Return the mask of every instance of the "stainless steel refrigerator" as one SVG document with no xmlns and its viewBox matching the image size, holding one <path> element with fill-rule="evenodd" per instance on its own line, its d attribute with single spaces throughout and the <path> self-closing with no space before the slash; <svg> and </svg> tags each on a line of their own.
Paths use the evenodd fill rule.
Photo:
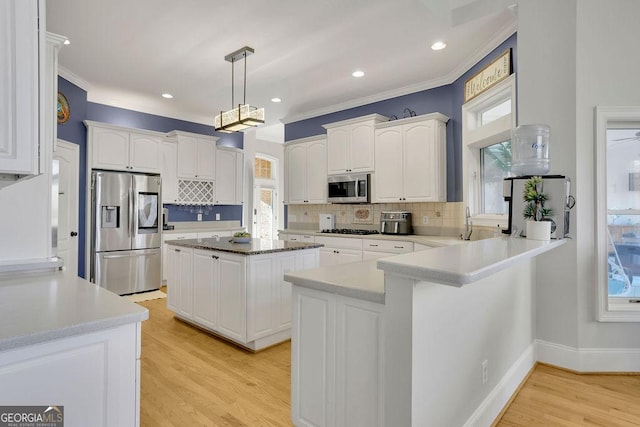
<svg viewBox="0 0 640 427">
<path fill-rule="evenodd" d="M 161 283 L 161 234 L 162 230 L 161 213 L 161 179 L 159 175 L 154 175 L 93 170 L 91 180 L 92 225 L 90 281 L 120 295 L 158 289 Z"/>
</svg>

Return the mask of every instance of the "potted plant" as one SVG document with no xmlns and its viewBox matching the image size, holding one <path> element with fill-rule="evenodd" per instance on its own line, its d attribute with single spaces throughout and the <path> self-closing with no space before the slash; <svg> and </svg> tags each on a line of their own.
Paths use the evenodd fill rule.
<svg viewBox="0 0 640 427">
<path fill-rule="evenodd" d="M 526 203 L 523 213 L 524 218 L 528 220 L 526 228 L 526 236 L 528 239 L 541 240 L 550 240 L 552 220 L 551 217 L 553 213 L 551 209 L 544 206 L 544 203 L 549 199 L 548 195 L 543 192 L 543 181 L 541 176 L 533 176 L 525 182 L 523 195 L 523 199 Z"/>
</svg>

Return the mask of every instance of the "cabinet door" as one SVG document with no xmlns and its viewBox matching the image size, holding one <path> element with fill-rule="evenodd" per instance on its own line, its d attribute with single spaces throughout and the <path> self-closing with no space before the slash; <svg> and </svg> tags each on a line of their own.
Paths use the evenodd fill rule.
<svg viewBox="0 0 640 427">
<path fill-rule="evenodd" d="M 197 142 L 195 137 L 183 136 L 182 135 L 178 137 L 177 158 L 177 174 L 178 178 L 191 179 L 196 177 L 197 167 Z"/>
<path fill-rule="evenodd" d="M 188 319 L 192 319 L 193 317 L 193 250 L 191 249 L 181 247 L 175 251 L 178 252 L 177 273 L 176 275 L 179 288 L 180 288 L 178 299 L 178 314 Z"/>
<path fill-rule="evenodd" d="M 196 141 L 197 146 L 196 169 L 195 177 L 199 179 L 215 179 L 215 173 L 214 171 L 216 159 L 216 144 L 213 140 L 197 138 Z"/>
<path fill-rule="evenodd" d="M 429 120 L 429 121 L 407 125 L 405 125 L 403 130 L 404 136 L 404 197 L 407 202 L 430 201 L 439 201 L 438 196 L 437 187 L 439 184 L 436 180 L 435 170 L 442 166 L 435 163 L 440 161 L 437 155 L 437 151 L 436 142 L 434 136 L 434 131 L 435 120 Z"/>
<path fill-rule="evenodd" d="M 166 247 L 166 259 L 163 260 L 163 265 L 166 264 L 167 272 L 166 270 L 167 290 L 167 308 L 174 312 L 178 311 L 179 298 L 180 288 L 178 278 L 178 264 L 180 252 L 176 252 L 177 247 L 165 245 Z"/>
<path fill-rule="evenodd" d="M 349 150 L 348 154 L 349 172 L 366 172 L 374 170 L 374 129 L 373 124 L 367 123 L 351 125 Z"/>
<path fill-rule="evenodd" d="M 386 252 L 370 251 L 364 250 L 363 253 L 363 261 L 380 259 L 381 258 L 389 256 L 398 255 L 395 253 Z"/>
<path fill-rule="evenodd" d="M 243 154 L 234 150 L 217 149 L 216 154 L 216 163 L 215 172 L 216 186 L 215 190 L 216 194 L 216 204 L 227 205 L 235 205 L 242 204 L 242 170 Z"/>
<path fill-rule="evenodd" d="M 288 177 L 287 181 L 289 198 L 289 204 L 300 204 L 305 203 L 306 198 L 307 172 L 307 152 L 306 145 L 302 144 L 297 144 L 287 147 L 287 161 Z"/>
<path fill-rule="evenodd" d="M 344 126 L 327 130 L 327 171 L 328 175 L 337 174 L 343 174 L 348 172 L 349 167 L 348 162 L 350 138 L 350 130 L 349 126 Z"/>
<path fill-rule="evenodd" d="M 213 329 L 216 327 L 216 301 L 217 301 L 215 285 L 218 277 L 218 257 L 216 253 L 211 251 L 195 250 L 193 258 L 193 269 L 194 273 L 193 282 L 193 316 L 194 320 Z"/>
<path fill-rule="evenodd" d="M 253 256 L 248 260 L 249 264 L 249 273 L 247 291 L 247 341 L 253 341 L 264 337 L 270 335 L 274 332 L 274 321 L 273 316 L 276 310 L 275 304 L 276 300 L 274 293 L 276 281 L 283 279 L 277 277 L 277 271 L 278 267 L 274 256 L 268 255 L 259 255 Z"/>
<path fill-rule="evenodd" d="M 177 155 L 177 143 L 165 141 L 161 145 L 162 161 L 161 175 L 162 181 L 162 204 L 176 204 L 178 201 Z"/>
<path fill-rule="evenodd" d="M 129 155 L 130 151 L 129 142 L 129 132 L 106 128 L 94 127 L 91 131 L 91 141 L 90 141 L 92 153 L 92 165 L 94 168 L 114 170 L 129 170 Z"/>
<path fill-rule="evenodd" d="M 338 264 L 338 260 L 337 249 L 333 248 L 325 247 L 321 247 L 319 250 L 319 267 L 331 266 Z"/>
<path fill-rule="evenodd" d="M 383 305 L 345 297 L 336 297 L 336 335 L 335 354 L 336 382 L 335 386 L 336 426 L 384 426 L 384 386 L 383 375 L 384 363 L 383 340 Z"/>
<path fill-rule="evenodd" d="M 217 330 L 221 333 L 229 337 L 242 342 L 246 342 L 246 290 L 245 261 L 240 257 L 234 257 L 227 255 L 220 255 L 219 263 L 218 288 L 218 326 Z"/>
<path fill-rule="evenodd" d="M 325 139 L 318 141 L 313 141 L 308 143 L 306 160 L 307 168 L 307 176 L 306 183 L 307 195 L 306 199 L 308 203 L 323 204 L 327 203 L 327 147 Z"/>
<path fill-rule="evenodd" d="M 130 151 L 130 160 L 129 165 L 132 170 L 141 172 L 154 173 L 161 173 L 161 140 L 159 137 L 131 132 L 129 137 Z"/>
<path fill-rule="evenodd" d="M 39 170 L 39 158 L 38 154 L 40 121 L 39 100 L 46 93 L 39 94 L 39 77 L 44 71 L 44 27 L 41 32 L 38 28 L 38 1 L 8 0 L 0 3 L 0 56 L 2 65 L 0 69 L 0 96 L 2 103 L 0 110 L 0 173 L 21 174 L 37 174 Z"/>
<path fill-rule="evenodd" d="M 403 171 L 403 154 L 402 133 L 400 127 L 377 129 L 375 137 L 375 155 L 376 161 L 374 178 L 373 198 L 376 203 L 388 203 L 402 201 Z"/>
<path fill-rule="evenodd" d="M 291 415 L 294 426 L 335 426 L 335 296 L 331 294 L 293 286 L 293 315 L 295 319 L 292 326 L 291 353 Z"/>
<path fill-rule="evenodd" d="M 274 300 L 273 312 L 274 326 L 275 331 L 285 330 L 291 327 L 292 313 L 292 285 L 284 280 L 284 275 L 290 272 L 302 269 L 299 265 L 304 262 L 301 255 L 297 254 L 288 254 L 277 257 L 277 267 L 273 290 Z"/>
</svg>

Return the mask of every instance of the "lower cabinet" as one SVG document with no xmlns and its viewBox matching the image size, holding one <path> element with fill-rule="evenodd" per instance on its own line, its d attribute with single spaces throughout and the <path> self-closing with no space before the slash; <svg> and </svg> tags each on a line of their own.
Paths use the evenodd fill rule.
<svg viewBox="0 0 640 427">
<path fill-rule="evenodd" d="M 253 350 L 258 350 L 290 338 L 291 318 L 291 284 L 284 281 L 284 274 L 291 271 L 318 267 L 318 250 L 314 249 L 254 255 L 237 255 L 221 251 L 192 249 L 168 244 L 168 290 L 167 307 L 179 317 L 202 327 Z"/>
<path fill-rule="evenodd" d="M 362 257 L 363 239 L 357 238 L 335 237 L 315 236 L 315 243 L 319 243 L 324 244 L 324 247 L 320 248 L 320 266 L 322 267 L 358 261 L 362 261 Z"/>
<path fill-rule="evenodd" d="M 294 318 L 292 328 L 292 420 L 295 426 L 382 426 L 384 422 L 384 376 L 383 325 L 384 305 L 305 288 L 293 286 L 293 302 Z"/>
<path fill-rule="evenodd" d="M 64 426 L 139 426 L 140 344 L 140 323 L 132 323 L 105 330 L 78 335 L 0 352 L 0 402 L 4 405 L 55 405 L 64 406 Z M 14 425 L 32 425 L 32 423 L 22 424 L 18 422 Z"/>
</svg>

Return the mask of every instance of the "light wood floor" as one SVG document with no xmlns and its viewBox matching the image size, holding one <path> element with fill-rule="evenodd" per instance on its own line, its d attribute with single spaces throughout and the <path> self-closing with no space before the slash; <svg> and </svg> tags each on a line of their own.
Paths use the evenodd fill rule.
<svg viewBox="0 0 640 427">
<path fill-rule="evenodd" d="M 284 343 L 255 354 L 249 353 L 173 318 L 173 314 L 166 309 L 166 298 L 138 303 L 150 309 L 150 318 L 142 325 L 141 394 L 141 426 L 290 426 L 290 342 Z M 499 427 L 524 426 L 640 426 L 640 376 L 604 375 L 578 375 L 548 366 L 538 365 L 502 417 L 495 425 Z"/>
</svg>

